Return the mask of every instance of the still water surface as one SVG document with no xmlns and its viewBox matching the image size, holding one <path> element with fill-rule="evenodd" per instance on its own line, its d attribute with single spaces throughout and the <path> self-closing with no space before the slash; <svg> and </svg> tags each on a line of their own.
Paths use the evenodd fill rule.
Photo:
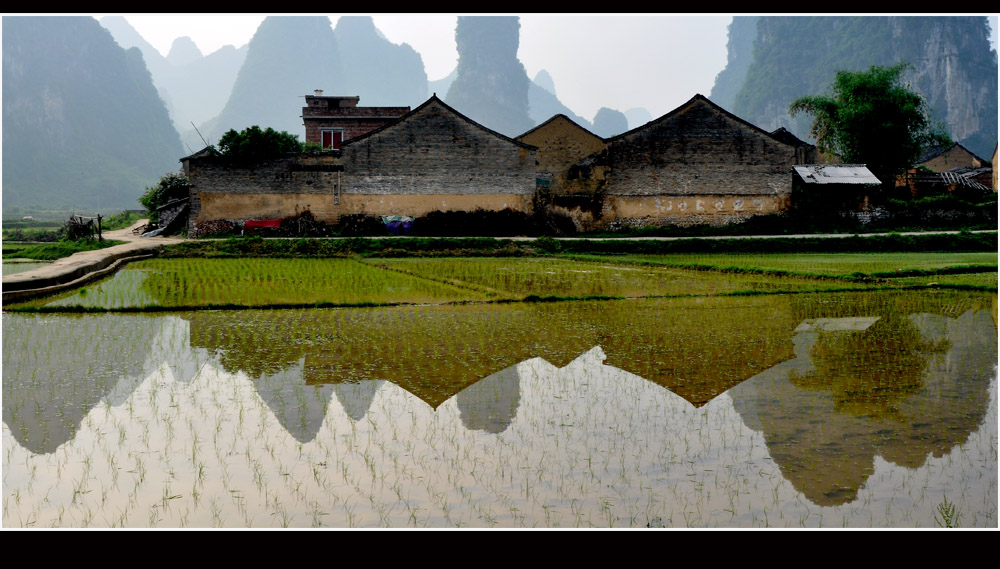
<svg viewBox="0 0 1000 569">
<path fill-rule="evenodd" d="M 954 505 L 959 526 L 997 527 L 997 306 L 996 295 L 940 292 L 807 294 L 750 297 L 353 309 L 189 312 L 172 314 L 35 315 L 3 314 L 3 523 L 4 527 L 689 527 L 936 527 L 944 501 Z"/>
</svg>

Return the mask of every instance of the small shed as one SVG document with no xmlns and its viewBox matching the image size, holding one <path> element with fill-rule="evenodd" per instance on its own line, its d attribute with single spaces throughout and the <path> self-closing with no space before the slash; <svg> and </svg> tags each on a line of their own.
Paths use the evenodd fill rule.
<svg viewBox="0 0 1000 569">
<path fill-rule="evenodd" d="M 793 167 L 797 177 L 796 181 L 809 185 L 813 184 L 822 185 L 838 185 L 847 184 L 854 185 L 858 184 L 865 185 L 881 185 L 880 181 L 864 164 L 807 164 L 803 165 L 797 165 Z"/>
<path fill-rule="evenodd" d="M 867 209 L 870 190 L 881 185 L 881 181 L 863 164 L 804 164 L 793 166 L 792 201 L 793 207 L 833 207 L 843 211 L 855 211 Z"/>
</svg>

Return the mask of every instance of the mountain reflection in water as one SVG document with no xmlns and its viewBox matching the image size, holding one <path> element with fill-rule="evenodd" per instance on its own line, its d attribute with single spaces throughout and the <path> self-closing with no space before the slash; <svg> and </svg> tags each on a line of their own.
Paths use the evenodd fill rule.
<svg viewBox="0 0 1000 569">
<path fill-rule="evenodd" d="M 234 421 L 232 403 L 219 403 L 220 392 L 236 398 L 245 385 L 261 405 L 239 405 L 239 414 L 260 412 L 257 437 L 278 440 L 287 435 L 302 449 L 340 443 L 330 432 L 369 430 L 409 446 L 444 440 L 458 447 L 438 459 L 472 453 L 473 466 L 431 476 L 421 460 L 442 451 L 408 450 L 403 455 L 421 482 L 453 488 L 456 477 L 481 476 L 477 467 L 517 474 L 508 483 L 562 497 L 569 482 L 580 486 L 572 493 L 599 512 L 608 487 L 630 494 L 633 507 L 644 489 L 653 491 L 640 499 L 649 505 L 671 503 L 687 512 L 692 492 L 702 493 L 693 525 L 757 525 L 759 512 L 801 513 L 794 499 L 770 507 L 756 494 L 746 512 L 718 501 L 733 489 L 719 477 L 748 469 L 766 472 L 770 460 L 795 492 L 816 506 L 833 507 L 854 503 L 885 462 L 914 470 L 963 446 L 994 410 L 997 345 L 990 295 L 851 294 L 768 297 L 342 310 L 204 312 L 162 316 L 112 314 L 81 316 L 3 314 L 3 412 L 5 451 L 15 443 L 30 453 L 22 460 L 77 452 L 77 433 L 93 438 L 93 417 L 105 414 L 125 423 L 144 410 L 166 380 L 178 386 L 176 413 L 207 413 L 208 399 L 224 414 L 214 419 L 178 418 L 194 432 L 211 432 L 211 422 Z M 573 503 L 555 499 L 540 514 L 541 525 L 565 525 Z M 5 498 L 27 477 L 7 451 Z M 663 511 L 637 521 L 620 518 L 619 525 L 679 525 Z M 504 492 L 477 478 L 480 500 Z M 537 510 L 539 497 L 523 496 L 519 511 Z M 985 471 L 996 494 L 996 452 Z M 431 519 L 430 525 L 450 525 L 447 516 Z M 467 513 L 482 526 L 492 517 Z M 118 424 L 123 442 L 132 430 Z M 365 470 L 375 466 L 366 450 Z M 519 525 L 517 513 L 505 525 Z"/>
</svg>

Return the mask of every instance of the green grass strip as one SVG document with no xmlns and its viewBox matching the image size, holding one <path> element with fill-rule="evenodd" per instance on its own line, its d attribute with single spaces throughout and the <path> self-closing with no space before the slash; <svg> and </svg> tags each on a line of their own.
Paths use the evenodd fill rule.
<svg viewBox="0 0 1000 569">
<path fill-rule="evenodd" d="M 70 256 L 76 252 L 96 250 L 122 244 L 123 241 L 106 240 L 102 241 L 92 240 L 84 240 L 82 241 L 63 241 L 52 243 L 37 244 L 24 246 L 20 245 L 4 245 L 2 253 L 5 258 L 21 258 L 50 261 Z"/>
<path fill-rule="evenodd" d="M 160 252 L 163 257 L 334 257 L 357 256 L 367 257 L 450 256 L 529 256 L 563 253 L 623 254 L 710 253 L 899 252 L 968 252 L 997 251 L 997 232 L 981 233 L 961 232 L 956 234 L 907 235 L 894 234 L 824 238 L 708 239 L 691 238 L 670 240 L 591 239 L 558 240 L 548 237 L 525 240 L 494 238 L 428 238 L 412 237 L 390 238 L 338 238 L 264 239 L 258 236 L 212 240 L 194 240 L 166 247 Z"/>
</svg>

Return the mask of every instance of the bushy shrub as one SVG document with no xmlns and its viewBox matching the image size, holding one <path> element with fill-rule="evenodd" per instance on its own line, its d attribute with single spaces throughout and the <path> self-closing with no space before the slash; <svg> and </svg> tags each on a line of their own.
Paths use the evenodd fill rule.
<svg viewBox="0 0 1000 569">
<path fill-rule="evenodd" d="M 299 141 L 297 136 L 284 131 L 276 131 L 270 127 L 263 129 L 256 125 L 238 132 L 234 128 L 227 131 L 220 139 L 218 143 L 218 151 L 225 160 L 235 165 L 248 167 L 281 157 L 287 153 L 293 153 L 302 151 L 303 145 Z"/>
<path fill-rule="evenodd" d="M 509 208 L 499 211 L 477 209 L 473 211 L 433 211 L 415 220 L 410 234 L 421 236 L 483 236 L 487 237 L 506 236 L 534 236 L 540 234 L 536 220 L 529 214 Z"/>
<path fill-rule="evenodd" d="M 187 197 L 190 184 L 188 178 L 180 173 L 168 173 L 161 178 L 156 186 L 147 187 L 145 193 L 137 200 L 147 211 L 150 222 L 155 223 L 159 222 L 157 209 L 174 199 L 181 199 Z"/>
<path fill-rule="evenodd" d="M 390 234 L 379 216 L 364 214 L 349 214 L 341 217 L 337 226 L 338 233 L 343 236 L 355 237 L 368 236 L 384 236 Z"/>
</svg>

